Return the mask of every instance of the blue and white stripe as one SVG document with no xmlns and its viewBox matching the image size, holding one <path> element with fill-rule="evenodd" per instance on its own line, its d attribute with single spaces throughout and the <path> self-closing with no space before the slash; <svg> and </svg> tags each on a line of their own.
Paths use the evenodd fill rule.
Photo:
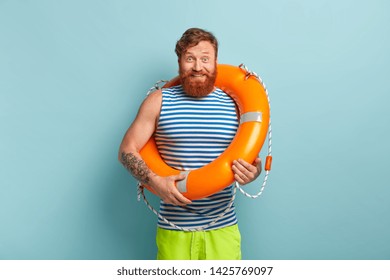
<svg viewBox="0 0 390 280">
<path fill-rule="evenodd" d="M 199 98 L 187 96 L 180 85 L 162 90 L 162 106 L 155 136 L 157 146 L 164 161 L 174 168 L 181 170 L 190 170 L 199 168 L 207 164 L 219 156 L 229 145 L 236 133 L 238 126 L 235 103 L 227 94 L 218 88 L 207 96 Z M 232 196 L 232 185 L 218 193 L 204 199 L 194 200 L 192 204 L 183 207 L 175 206 L 161 202 L 160 207 L 160 214 L 172 222 L 182 227 L 200 227 L 208 224 L 227 208 Z M 228 213 L 215 224 L 208 229 L 214 229 L 236 224 L 237 221 L 233 205 Z M 166 229 L 175 229 L 160 219 L 157 225 Z"/>
</svg>

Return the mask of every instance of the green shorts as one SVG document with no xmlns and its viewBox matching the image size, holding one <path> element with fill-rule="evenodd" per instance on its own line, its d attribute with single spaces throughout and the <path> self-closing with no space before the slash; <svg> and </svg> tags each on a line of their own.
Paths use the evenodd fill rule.
<svg viewBox="0 0 390 280">
<path fill-rule="evenodd" d="M 157 230 L 156 241 L 158 249 L 157 258 L 159 260 L 241 260 L 241 236 L 237 224 L 236 225 L 230 226 L 224 228 L 206 231 L 189 232 L 163 229 L 158 227 Z"/>
</svg>

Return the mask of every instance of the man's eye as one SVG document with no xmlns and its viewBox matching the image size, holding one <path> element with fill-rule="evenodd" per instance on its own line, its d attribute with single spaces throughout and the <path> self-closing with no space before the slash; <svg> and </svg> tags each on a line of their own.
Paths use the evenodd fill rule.
<svg viewBox="0 0 390 280">
<path fill-rule="evenodd" d="M 187 60 L 189 62 L 193 61 L 193 58 L 191 57 L 187 57 L 186 61 Z"/>
<path fill-rule="evenodd" d="M 203 59 L 202 57 L 202 62 L 208 62 L 209 60 L 209 58 L 205 57 Z"/>
</svg>

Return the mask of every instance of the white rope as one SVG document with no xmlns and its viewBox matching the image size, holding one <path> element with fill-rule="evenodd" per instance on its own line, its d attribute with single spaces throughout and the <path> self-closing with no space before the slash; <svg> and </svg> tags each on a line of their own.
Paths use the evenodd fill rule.
<svg viewBox="0 0 390 280">
<path fill-rule="evenodd" d="M 258 198 L 263 192 L 264 190 L 268 179 L 269 171 L 266 171 L 265 173 L 265 177 L 263 181 L 263 183 L 261 187 L 259 192 L 257 194 L 251 195 L 249 194 L 244 190 L 242 188 L 237 181 L 236 183 L 235 181 L 235 187 L 239 189 L 239 191 L 247 197 L 254 199 Z"/>
<path fill-rule="evenodd" d="M 242 188 L 236 181 L 235 185 L 237 189 L 238 188 L 242 194 L 243 194 L 247 197 L 254 199 L 258 198 L 263 192 L 265 188 L 268 178 L 269 174 L 269 170 L 266 170 L 264 179 L 260 189 L 258 193 L 253 195 L 249 194 L 244 190 Z M 240 64 L 239 67 L 244 69 L 247 73 L 246 75 L 246 79 L 247 79 L 251 76 L 255 77 L 261 84 L 263 87 L 265 91 L 270 110 L 271 110 L 269 94 L 267 88 L 259 75 L 255 72 L 249 70 L 244 64 Z M 267 155 L 272 157 L 272 134 L 271 117 L 269 118 L 268 131 L 268 151 Z"/>
<path fill-rule="evenodd" d="M 236 193 L 236 188 L 233 188 L 233 193 L 232 197 L 229 202 L 224 211 L 218 215 L 209 223 L 203 226 L 199 227 L 181 227 L 170 221 L 161 215 L 149 202 L 146 197 L 144 193 L 144 188 L 138 182 L 138 191 L 139 199 L 137 200 L 141 200 L 140 199 L 141 194 L 143 198 L 145 203 L 150 210 L 154 213 L 162 220 L 166 223 L 175 228 L 182 231 L 188 231 L 192 232 L 197 231 L 202 231 L 214 225 L 215 224 L 229 211 L 233 204 L 235 199 Z"/>
<path fill-rule="evenodd" d="M 149 89 L 149 90 L 146 95 L 147 96 L 148 96 L 153 92 L 161 88 L 159 85 L 159 84 L 164 83 L 164 84 L 168 82 L 167 80 L 161 80 L 157 81 L 153 87 Z"/>
</svg>

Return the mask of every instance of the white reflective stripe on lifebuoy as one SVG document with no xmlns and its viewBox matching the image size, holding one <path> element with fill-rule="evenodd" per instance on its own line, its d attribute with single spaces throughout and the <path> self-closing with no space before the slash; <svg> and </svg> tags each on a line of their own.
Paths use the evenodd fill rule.
<svg viewBox="0 0 390 280">
<path fill-rule="evenodd" d="M 262 112 L 249 112 L 242 114 L 240 118 L 240 124 L 247 122 L 252 122 L 250 121 L 258 122 L 262 122 Z"/>
<path fill-rule="evenodd" d="M 190 170 L 186 170 L 188 171 L 183 171 L 179 174 L 185 174 L 186 176 L 183 180 L 177 181 L 177 185 L 176 183 L 178 190 L 182 193 L 187 192 L 187 181 L 188 175 L 190 172 Z"/>
</svg>

